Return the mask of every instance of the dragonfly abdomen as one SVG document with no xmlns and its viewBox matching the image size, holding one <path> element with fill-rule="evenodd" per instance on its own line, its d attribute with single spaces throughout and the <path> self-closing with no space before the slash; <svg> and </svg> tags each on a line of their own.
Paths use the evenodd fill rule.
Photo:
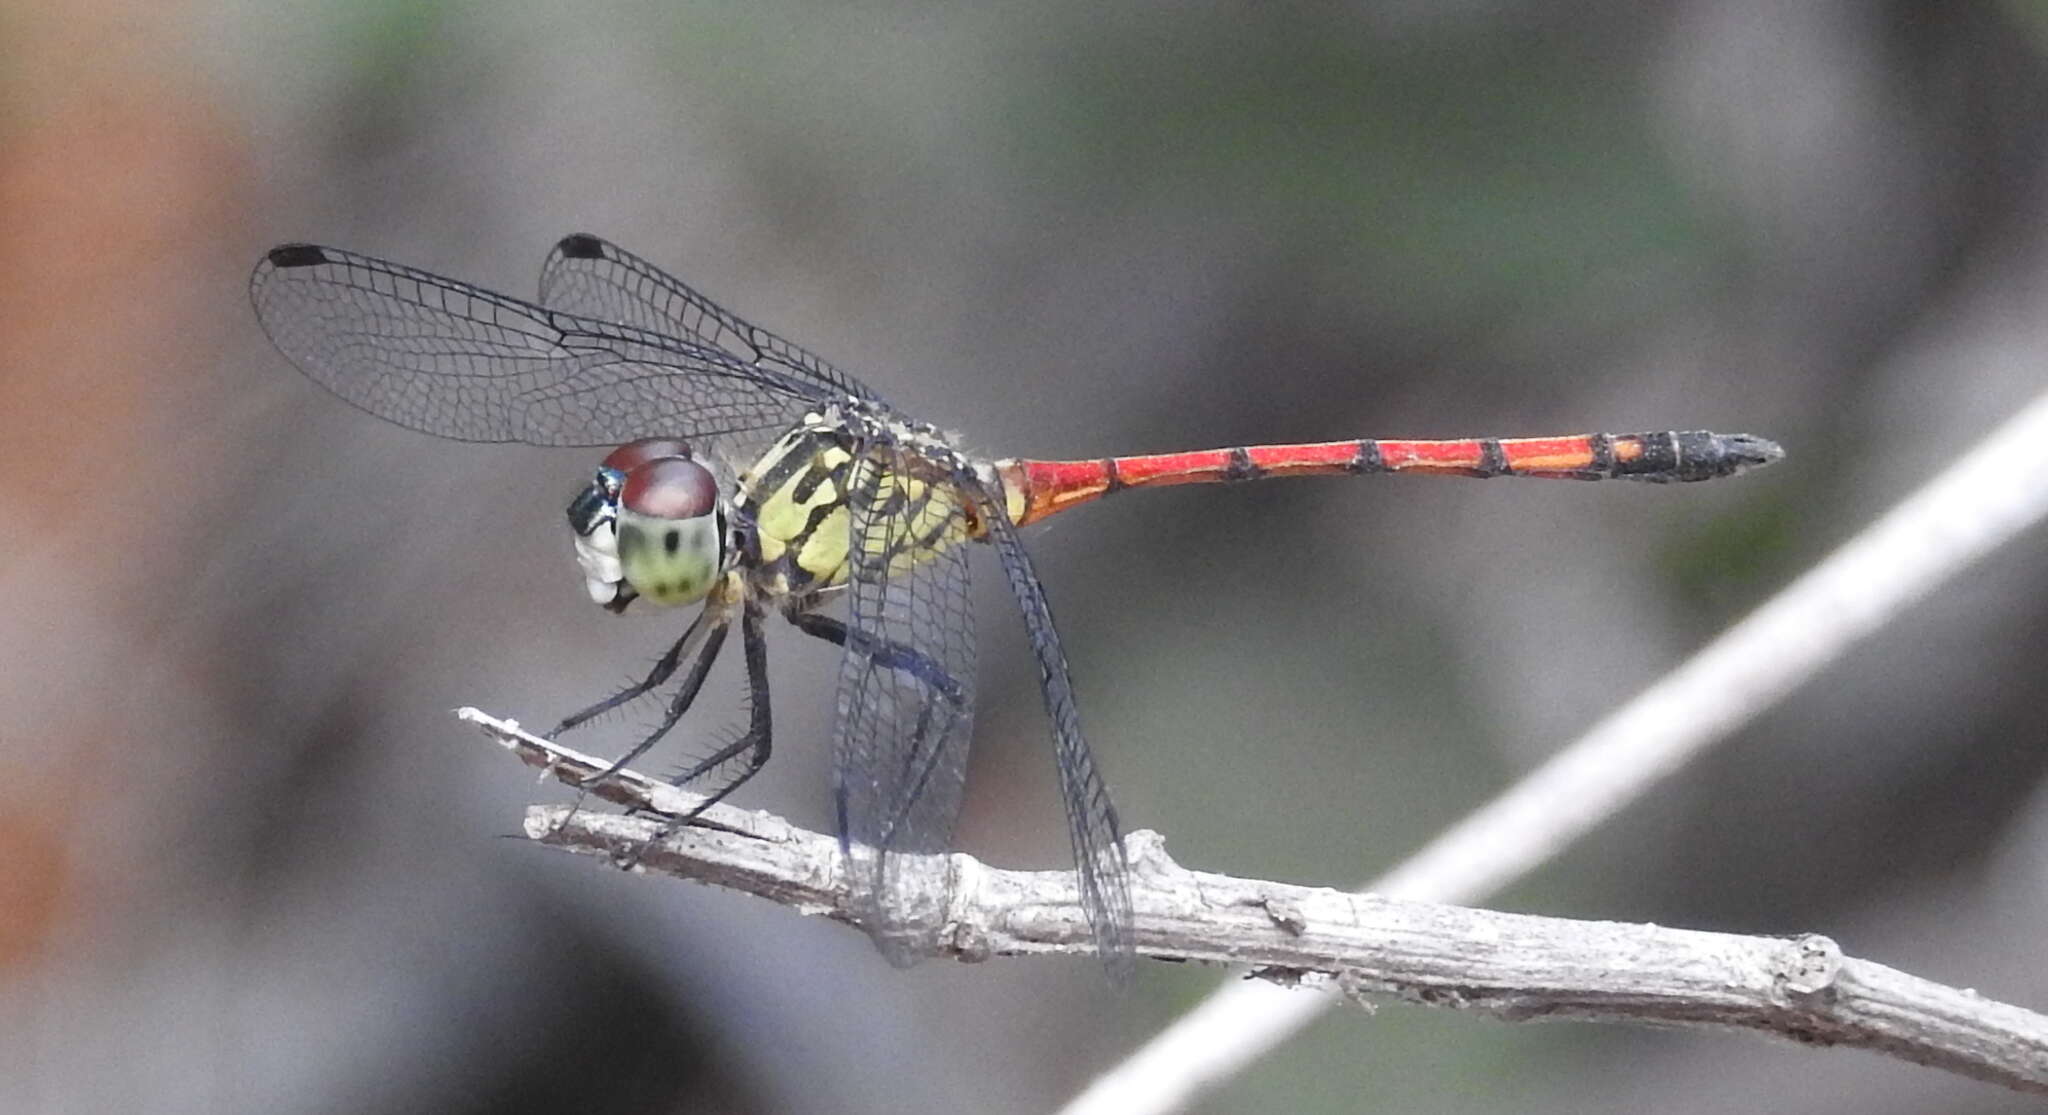
<svg viewBox="0 0 2048 1115">
<path fill-rule="evenodd" d="M 1364 439 L 1335 442 L 1256 446 L 1073 461 L 1008 460 L 996 463 L 1013 519 L 1022 524 L 1126 488 L 1195 483 L 1230 483 L 1286 476 L 1408 472 L 1476 477 L 1512 476 L 1586 480 L 1621 478 L 1653 482 L 1691 482 L 1729 476 L 1776 461 L 1783 453 L 1775 443 L 1749 435 L 1725 435 L 1704 431 L 1664 431 L 1633 434 L 1587 434 L 1532 438 L 1484 438 L 1437 440 Z"/>
</svg>

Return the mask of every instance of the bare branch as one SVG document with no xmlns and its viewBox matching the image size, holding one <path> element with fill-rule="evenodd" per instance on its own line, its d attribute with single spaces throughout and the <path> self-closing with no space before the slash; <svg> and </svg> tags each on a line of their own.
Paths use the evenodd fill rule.
<svg viewBox="0 0 2048 1115">
<path fill-rule="evenodd" d="M 1158 834 L 1143 830 L 1129 835 L 1137 951 L 1152 958 L 1249 966 L 1254 975 L 1285 986 L 1333 986 L 1354 999 L 1381 993 L 1422 1005 L 1483 1012 L 1511 1021 L 1569 1019 L 1752 1031 L 1807 1044 L 1864 1048 L 2024 1091 L 2048 1093 L 2048 1017 L 1846 956 L 1826 936 L 1757 937 L 1512 914 L 1187 871 L 1169 859 Z M 847 901 L 837 840 L 764 813 L 714 805 L 698 822 L 663 835 L 663 820 L 536 805 L 527 813 L 526 833 L 544 844 L 615 859 L 636 858 L 639 868 L 736 889 L 851 924 L 859 920 Z M 1003 871 L 956 852 L 949 856 L 949 893 L 927 897 L 944 906 L 946 954 L 972 962 L 999 955 L 1093 952 L 1070 871 Z M 465 708 L 460 714 L 526 761 L 573 785 L 605 768 L 603 762 L 521 732 L 513 725 Z M 631 771 L 592 792 L 619 803 L 672 815 L 691 809 L 697 797 Z"/>
</svg>

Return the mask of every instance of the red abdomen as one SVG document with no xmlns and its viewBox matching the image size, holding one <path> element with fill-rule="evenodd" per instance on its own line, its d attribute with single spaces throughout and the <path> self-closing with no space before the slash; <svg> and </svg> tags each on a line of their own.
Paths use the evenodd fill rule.
<svg viewBox="0 0 2048 1115">
<path fill-rule="evenodd" d="M 1258 446 L 1072 461 L 1007 460 L 996 463 L 1011 512 L 1020 525 L 1125 488 L 1192 483 L 1226 483 L 1284 476 L 1410 472 L 1478 477 L 1511 476 L 1587 480 L 1621 478 L 1652 482 L 1691 482 L 1729 476 L 1779 460 L 1783 451 L 1772 441 L 1744 434 L 1723 435 L 1705 431 L 1668 431 L 1621 435 L 1591 434 L 1515 439 L 1370 440 Z"/>
</svg>

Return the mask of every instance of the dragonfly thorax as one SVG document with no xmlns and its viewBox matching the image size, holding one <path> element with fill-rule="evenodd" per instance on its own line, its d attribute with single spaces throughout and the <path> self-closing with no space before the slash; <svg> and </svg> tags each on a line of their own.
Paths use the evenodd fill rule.
<svg viewBox="0 0 2048 1115">
<path fill-rule="evenodd" d="M 702 600 L 724 573 L 728 559 L 724 503 L 714 474 L 691 456 L 688 445 L 675 439 L 642 439 L 619 447 L 605 458 L 592 480 L 567 508 L 579 562 L 592 598 L 612 611 L 622 611 L 631 600 L 642 596 L 662 605 L 686 605 Z"/>
</svg>

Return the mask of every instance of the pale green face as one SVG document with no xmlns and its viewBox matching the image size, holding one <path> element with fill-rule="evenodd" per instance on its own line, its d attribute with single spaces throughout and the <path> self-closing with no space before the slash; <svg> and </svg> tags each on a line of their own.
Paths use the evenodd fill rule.
<svg viewBox="0 0 2048 1115">
<path fill-rule="evenodd" d="M 570 504 L 567 515 L 576 539 L 577 556 L 593 599 L 613 611 L 619 611 L 641 596 L 663 605 L 684 605 L 703 600 L 717 583 L 725 568 L 724 504 L 714 475 L 691 457 L 688 446 L 679 440 L 650 438 L 624 444 L 609 454 L 590 485 Z"/>
<path fill-rule="evenodd" d="M 723 541 L 717 514 L 710 513 L 678 519 L 647 515 L 621 506 L 617 523 L 618 558 L 625 581 L 641 596 L 663 605 L 687 605 L 704 599 L 721 574 Z"/>
</svg>

